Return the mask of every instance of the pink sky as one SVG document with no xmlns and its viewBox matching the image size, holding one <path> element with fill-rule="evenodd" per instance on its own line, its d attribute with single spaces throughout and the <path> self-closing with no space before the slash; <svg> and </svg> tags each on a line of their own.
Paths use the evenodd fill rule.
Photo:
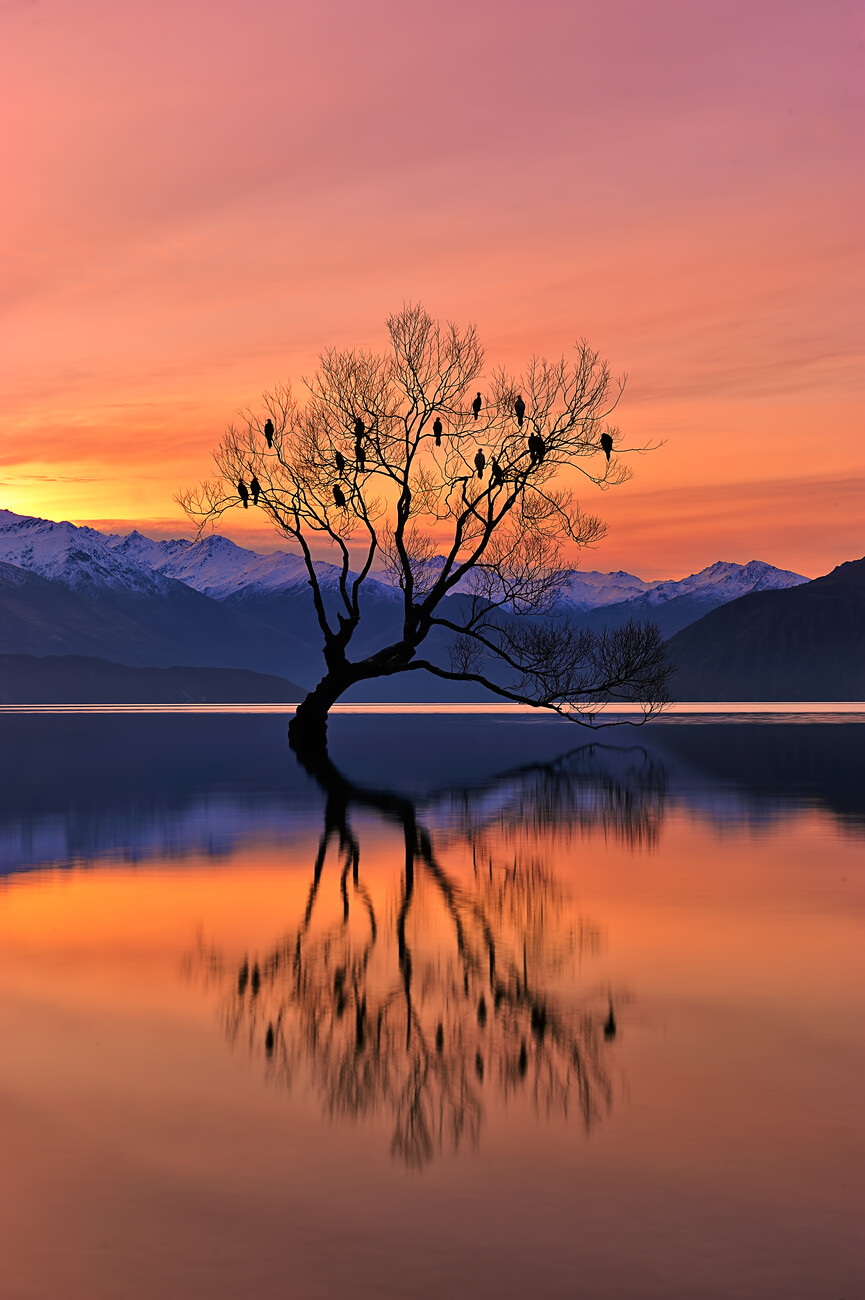
<svg viewBox="0 0 865 1300">
<path fill-rule="evenodd" d="M 636 460 L 637 479 L 617 492 L 583 499 L 611 522 L 608 538 L 582 565 L 675 577 L 717 560 L 763 559 L 813 576 L 864 552 L 865 450 L 861 360 L 863 339 L 862 24 L 853 5 L 836 0 L 517 3 L 236 3 L 9 0 L 0 6 L 0 71 L 15 128 L 4 142 L 3 428 L 0 437 L 0 505 L 14 510 L 166 534 L 186 531 L 173 493 L 209 471 L 209 450 L 236 409 L 282 379 L 300 380 L 324 345 L 381 345 L 383 317 L 411 298 L 438 315 L 477 322 L 491 362 L 517 367 L 534 351 L 558 354 L 583 335 L 629 378 L 619 422 L 632 438 L 666 437 L 662 451 Z M 239 516 L 231 535 L 261 545 L 275 542 Z"/>
</svg>

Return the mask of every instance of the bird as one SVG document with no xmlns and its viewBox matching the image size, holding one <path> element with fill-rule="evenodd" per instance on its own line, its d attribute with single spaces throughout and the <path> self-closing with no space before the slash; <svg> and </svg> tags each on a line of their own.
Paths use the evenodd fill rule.
<svg viewBox="0 0 865 1300">
<path fill-rule="evenodd" d="M 480 1082 L 483 1082 L 484 1072 L 484 1062 L 481 1053 L 478 1051 L 475 1058 L 475 1068 L 477 1076 Z"/>
<path fill-rule="evenodd" d="M 257 506 L 260 493 L 261 493 L 261 486 L 254 474 L 250 483 L 250 490 L 252 494 L 253 504 Z"/>
<path fill-rule="evenodd" d="M 338 450 L 336 450 L 334 458 L 337 471 L 341 476 L 344 473 L 346 466 L 345 456 Z"/>
<path fill-rule="evenodd" d="M 612 1004 L 610 1003 L 608 1016 L 605 1022 L 603 1029 L 605 1039 L 609 1041 L 616 1037 L 617 1029 L 617 1025 Z"/>
<path fill-rule="evenodd" d="M 265 1050 L 267 1055 L 270 1056 L 273 1054 L 275 1037 L 272 1023 L 269 1022 L 265 1038 Z"/>
<path fill-rule="evenodd" d="M 443 1050 L 444 1042 L 443 1026 L 440 1021 L 436 1028 L 435 1039 L 436 1051 L 440 1054 Z"/>
<path fill-rule="evenodd" d="M 526 407 L 521 395 L 519 393 L 514 403 L 514 407 L 519 427 L 522 427 L 524 419 Z"/>
<path fill-rule="evenodd" d="M 472 409 L 475 421 L 477 420 L 482 406 L 482 401 L 481 394 L 479 391 L 472 404 Z"/>
<path fill-rule="evenodd" d="M 476 466 L 479 479 L 482 478 L 486 462 L 484 451 L 479 449 L 474 459 L 475 466 Z"/>
<path fill-rule="evenodd" d="M 613 441 L 612 436 L 607 432 L 603 432 L 600 437 L 600 441 L 601 447 L 605 454 L 608 463 L 613 446 Z"/>
<path fill-rule="evenodd" d="M 267 443 L 269 449 L 273 446 L 274 426 L 272 419 L 268 418 L 264 426 L 264 433 Z"/>
<path fill-rule="evenodd" d="M 527 1071 L 528 1057 L 525 1039 L 522 1039 L 518 1061 L 519 1074 L 524 1077 Z"/>
<path fill-rule="evenodd" d="M 435 437 L 435 446 L 441 446 L 441 440 L 443 429 L 442 421 L 437 417 L 433 425 L 433 430 Z"/>
<path fill-rule="evenodd" d="M 486 1027 L 487 1017 L 487 1010 L 485 998 L 482 994 L 478 1004 L 477 1013 L 478 1025 L 482 1028 Z"/>
<path fill-rule="evenodd" d="M 498 460 L 494 457 L 491 462 L 491 469 L 492 479 L 495 486 L 500 487 L 504 485 L 504 475 Z"/>
<path fill-rule="evenodd" d="M 357 438 L 355 446 L 355 456 L 359 469 L 363 472 L 365 469 L 365 450 L 362 442 L 360 438 Z"/>
<path fill-rule="evenodd" d="M 354 430 L 356 439 L 360 439 L 364 436 L 366 429 L 364 421 L 358 416 L 355 421 Z"/>
<path fill-rule="evenodd" d="M 529 436 L 528 447 L 532 464 L 538 464 L 543 461 L 546 449 L 543 438 L 535 434 Z"/>
<path fill-rule="evenodd" d="M 245 482 L 242 479 L 238 481 L 237 488 L 240 499 L 242 502 L 245 509 L 248 509 L 249 490 Z"/>
<path fill-rule="evenodd" d="M 332 490 L 335 503 L 341 509 L 345 508 L 346 504 L 346 499 L 343 492 L 338 485 L 334 485 Z"/>
<path fill-rule="evenodd" d="M 259 967 L 257 963 L 253 967 L 251 981 L 251 991 L 253 996 L 256 996 L 259 992 L 261 980 Z"/>
<path fill-rule="evenodd" d="M 245 959 L 240 969 L 238 976 L 237 990 L 240 997 L 244 995 L 249 979 L 249 970 L 248 961 Z"/>
</svg>

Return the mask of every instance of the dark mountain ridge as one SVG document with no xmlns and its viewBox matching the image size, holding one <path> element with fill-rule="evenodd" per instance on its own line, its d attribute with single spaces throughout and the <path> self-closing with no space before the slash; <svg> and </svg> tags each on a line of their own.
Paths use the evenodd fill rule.
<svg viewBox="0 0 865 1300">
<path fill-rule="evenodd" d="M 293 703 L 304 697 L 305 689 L 283 678 L 240 669 L 200 667 L 138 667 L 114 663 L 101 658 L 86 656 L 37 656 L 0 654 L 0 705 L 52 704 Z"/>
<path fill-rule="evenodd" d="M 672 637 L 668 643 L 670 657 L 678 667 L 672 685 L 674 699 L 699 701 L 746 700 L 865 700 L 865 558 L 844 563 L 825 576 L 788 590 L 753 592 L 716 609 Z"/>
</svg>

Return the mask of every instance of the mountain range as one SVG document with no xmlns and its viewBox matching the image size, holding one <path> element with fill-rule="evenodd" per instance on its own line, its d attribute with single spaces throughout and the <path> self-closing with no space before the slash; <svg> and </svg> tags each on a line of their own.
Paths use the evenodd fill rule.
<svg viewBox="0 0 865 1300">
<path fill-rule="evenodd" d="M 138 533 L 106 534 L 94 529 L 0 511 L 0 655 L 96 657 L 122 665 L 151 668 L 222 668 L 277 675 L 284 680 L 281 699 L 316 682 L 323 669 L 321 642 L 303 559 L 284 550 L 260 554 L 214 534 L 198 540 L 155 540 Z M 598 628 L 636 617 L 657 621 L 680 661 L 681 698 L 699 698 L 688 666 L 697 642 L 677 639 L 708 616 L 738 605 L 741 600 L 794 595 L 814 586 L 806 577 L 755 560 L 743 565 L 720 561 L 684 579 L 647 581 L 625 572 L 570 571 L 552 612 L 581 626 Z M 354 644 L 359 655 L 400 631 L 402 596 L 383 573 L 373 573 L 362 586 L 362 623 Z M 409 682 L 372 683 L 366 689 L 367 698 L 438 698 L 450 698 L 460 692 L 433 678 L 421 685 L 414 676 Z M 337 607 L 339 569 L 323 562 L 316 567 L 327 605 Z M 206 699 L 207 685 L 189 680 L 176 688 Z M 31 672 L 18 662 L 18 676 Z"/>
<path fill-rule="evenodd" d="M 865 558 L 842 564 L 826 575 L 793 589 L 755 592 L 718 608 L 670 638 L 668 651 L 677 668 L 672 687 L 674 698 L 701 700 L 836 700 L 859 701 L 865 699 Z"/>
</svg>

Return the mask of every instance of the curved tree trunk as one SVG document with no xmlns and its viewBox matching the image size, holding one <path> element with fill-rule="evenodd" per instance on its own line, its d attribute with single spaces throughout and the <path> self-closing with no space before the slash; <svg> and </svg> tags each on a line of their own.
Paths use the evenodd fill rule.
<svg viewBox="0 0 865 1300">
<path fill-rule="evenodd" d="M 357 678 L 350 673 L 329 672 L 299 704 L 288 728 L 289 745 L 308 772 L 315 777 L 329 770 L 327 751 L 327 730 L 329 710 Z"/>
</svg>

